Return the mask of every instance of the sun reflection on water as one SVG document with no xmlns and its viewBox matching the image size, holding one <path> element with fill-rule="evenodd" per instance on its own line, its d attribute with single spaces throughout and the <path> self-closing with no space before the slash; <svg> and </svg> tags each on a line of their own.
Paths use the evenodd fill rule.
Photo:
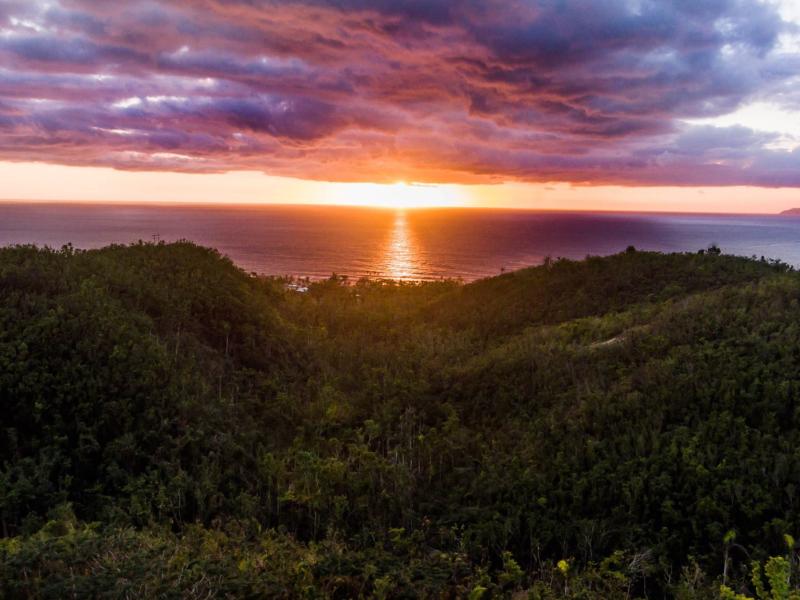
<svg viewBox="0 0 800 600">
<path fill-rule="evenodd" d="M 389 242 L 386 249 L 384 261 L 385 267 L 385 276 L 394 279 L 415 279 L 414 267 L 415 259 L 415 249 L 411 239 L 405 211 L 399 209 L 395 215 L 394 223 Z"/>
</svg>

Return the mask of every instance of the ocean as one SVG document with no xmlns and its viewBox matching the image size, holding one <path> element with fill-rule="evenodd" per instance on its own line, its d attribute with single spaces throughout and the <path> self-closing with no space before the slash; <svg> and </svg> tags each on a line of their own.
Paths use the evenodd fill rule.
<svg viewBox="0 0 800 600">
<path fill-rule="evenodd" d="M 77 248 L 97 248 L 113 243 L 188 240 L 218 249 L 246 271 L 260 274 L 323 278 L 335 273 L 355 278 L 367 276 L 412 280 L 459 278 L 467 281 L 541 263 L 547 256 L 579 259 L 589 255 L 608 255 L 632 245 L 638 249 L 670 252 L 699 250 L 715 243 L 726 253 L 779 259 L 800 267 L 800 220 L 799 216 L 535 211 L 455 208 L 389 210 L 381 208 L 326 206 L 274 206 L 22 203 L 0 203 L 0 245 L 33 244 L 57 247 L 70 243 Z"/>
</svg>

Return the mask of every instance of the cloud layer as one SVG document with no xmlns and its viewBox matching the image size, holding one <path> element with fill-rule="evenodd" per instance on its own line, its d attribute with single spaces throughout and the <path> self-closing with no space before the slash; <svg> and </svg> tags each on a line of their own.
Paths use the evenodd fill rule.
<svg viewBox="0 0 800 600">
<path fill-rule="evenodd" d="M 0 1 L 0 159 L 150 170 L 206 171 L 261 170 L 270 174 L 327 180 L 473 182 L 512 180 L 643 185 L 723 185 L 800 186 L 800 151 L 775 146 L 780 134 L 687 123 L 728 113 L 749 102 L 766 100 L 800 111 L 800 56 L 792 42 L 800 33 L 796 24 L 783 21 L 774 5 L 756 0 L 384 0 L 226 0 L 97 2 L 93 0 Z"/>
</svg>

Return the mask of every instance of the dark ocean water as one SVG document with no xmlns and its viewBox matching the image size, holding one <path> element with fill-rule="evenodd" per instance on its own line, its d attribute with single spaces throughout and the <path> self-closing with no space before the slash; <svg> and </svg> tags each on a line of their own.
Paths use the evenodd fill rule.
<svg viewBox="0 0 800 600">
<path fill-rule="evenodd" d="M 364 276 L 415 279 L 458 277 L 468 280 L 540 263 L 546 256 L 574 258 L 615 253 L 633 245 L 640 249 L 667 251 L 694 251 L 716 242 L 725 253 L 773 257 L 800 267 L 800 217 L 780 216 L 546 212 L 476 209 L 422 209 L 399 211 L 365 208 L 302 206 L 265 206 L 257 207 L 94 204 L 40 204 L 0 203 L 0 245 L 30 243 L 58 247 L 69 242 L 80 248 L 95 248 L 114 243 L 150 241 L 155 233 L 164 241 L 187 239 L 216 248 L 246 270 L 264 274 L 326 277 L 334 272 L 352 277 Z"/>
</svg>

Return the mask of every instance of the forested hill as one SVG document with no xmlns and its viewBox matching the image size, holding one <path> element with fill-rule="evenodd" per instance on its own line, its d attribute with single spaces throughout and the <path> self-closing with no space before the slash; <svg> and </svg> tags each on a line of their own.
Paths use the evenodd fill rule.
<svg viewBox="0 0 800 600">
<path fill-rule="evenodd" d="M 211 249 L 180 243 L 118 246 L 86 252 L 19 247 L 0 249 L 0 598 L 130 597 L 249 598 L 718 598 L 721 584 L 755 597 L 751 563 L 767 564 L 766 589 L 797 580 L 798 556 L 792 536 L 800 531 L 800 276 L 784 265 L 711 253 L 665 254 L 635 251 L 577 262 L 562 260 L 466 285 L 450 281 L 414 284 L 332 278 L 296 292 L 284 280 L 249 276 Z"/>
</svg>

